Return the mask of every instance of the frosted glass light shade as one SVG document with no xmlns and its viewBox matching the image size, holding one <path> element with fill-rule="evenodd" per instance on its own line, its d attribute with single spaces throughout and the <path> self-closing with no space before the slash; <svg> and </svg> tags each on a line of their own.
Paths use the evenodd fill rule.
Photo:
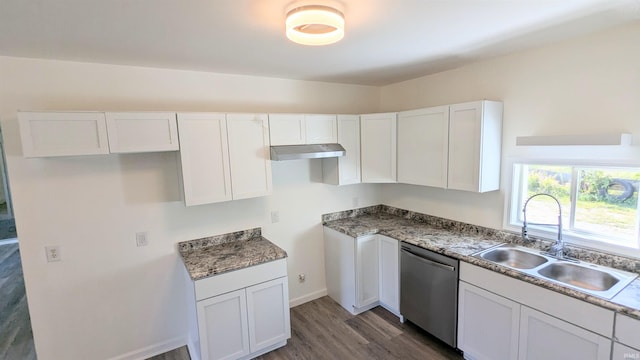
<svg viewBox="0 0 640 360">
<path fill-rule="evenodd" d="M 344 25 L 345 23 L 343 14 L 338 10 L 328 6 L 318 5 L 309 5 L 295 8 L 291 10 L 287 13 L 286 26 L 286 35 L 293 42 L 305 45 L 326 45 L 334 43 L 340 40 L 344 37 Z"/>
</svg>

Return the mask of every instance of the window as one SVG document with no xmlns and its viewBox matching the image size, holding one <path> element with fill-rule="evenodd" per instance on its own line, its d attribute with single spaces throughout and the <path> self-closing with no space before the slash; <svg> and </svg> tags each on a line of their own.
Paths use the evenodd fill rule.
<svg viewBox="0 0 640 360">
<path fill-rule="evenodd" d="M 524 219 L 523 206 L 532 195 L 539 193 L 549 194 L 557 198 L 562 208 L 562 222 L 564 238 L 569 242 L 578 243 L 594 247 L 608 249 L 615 247 L 640 250 L 638 191 L 640 180 L 640 169 L 634 168 L 548 165 L 538 164 L 515 164 L 509 216 L 509 226 L 521 226 Z M 526 218 L 531 233 L 554 239 L 557 231 L 558 215 L 558 204 L 549 196 L 539 196 L 532 199 L 527 205 Z"/>
</svg>

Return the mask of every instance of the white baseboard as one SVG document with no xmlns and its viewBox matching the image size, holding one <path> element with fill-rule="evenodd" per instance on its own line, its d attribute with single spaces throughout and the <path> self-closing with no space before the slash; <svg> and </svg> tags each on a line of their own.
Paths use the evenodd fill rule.
<svg viewBox="0 0 640 360">
<path fill-rule="evenodd" d="M 199 345 L 197 343 L 194 339 L 190 338 L 187 344 L 187 346 L 191 360 L 201 360 Z"/>
<path fill-rule="evenodd" d="M 144 360 L 149 358 L 172 350 L 183 346 L 188 344 L 188 339 L 185 337 L 179 337 L 177 338 L 171 339 L 152 345 L 117 356 L 111 358 L 110 360 Z"/>
<path fill-rule="evenodd" d="M 319 298 L 327 295 L 327 289 L 325 288 L 320 290 L 319 290 L 303 296 L 293 299 L 292 298 L 289 302 L 290 307 L 294 307 Z"/>
</svg>

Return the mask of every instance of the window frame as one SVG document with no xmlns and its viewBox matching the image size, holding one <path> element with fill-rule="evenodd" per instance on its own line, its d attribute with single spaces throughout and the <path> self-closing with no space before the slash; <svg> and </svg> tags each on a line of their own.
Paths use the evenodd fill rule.
<svg viewBox="0 0 640 360">
<path fill-rule="evenodd" d="M 575 188 L 577 180 L 576 168 L 582 167 L 591 168 L 633 168 L 640 169 L 640 164 L 634 161 L 593 161 L 578 159 L 567 159 L 527 158 L 510 158 L 505 161 L 506 168 L 505 175 L 505 192 L 503 218 L 503 229 L 512 232 L 521 233 L 522 228 L 521 223 L 515 224 L 510 223 L 513 217 L 518 218 L 518 212 L 523 210 L 513 205 L 520 204 L 524 201 L 523 196 L 526 183 L 521 180 L 523 174 L 518 169 L 517 164 L 533 165 L 572 166 L 572 190 Z M 602 236 L 570 230 L 568 226 L 563 226 L 563 239 L 568 245 L 629 257 L 640 259 L 640 228 L 638 231 L 635 248 L 604 241 Z M 551 241 L 555 241 L 557 237 L 557 227 L 546 227 L 530 226 L 527 231 L 532 236 Z M 516 179 L 522 188 L 517 190 L 518 199 L 514 200 L 513 194 Z M 575 204 L 576 194 L 573 190 L 570 195 L 572 204 Z M 573 210 L 568 215 L 573 220 Z M 637 216 L 640 217 L 640 209 Z"/>
</svg>

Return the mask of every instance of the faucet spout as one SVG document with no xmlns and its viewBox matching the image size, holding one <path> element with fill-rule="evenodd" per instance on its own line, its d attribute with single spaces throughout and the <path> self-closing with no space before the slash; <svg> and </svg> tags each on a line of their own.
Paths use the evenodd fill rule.
<svg viewBox="0 0 640 360">
<path fill-rule="evenodd" d="M 525 241 L 530 241 L 528 234 L 528 228 L 526 213 L 527 207 L 529 202 L 534 198 L 540 196 L 547 196 L 553 199 L 557 203 L 558 207 L 558 219 L 557 224 L 536 224 L 539 225 L 550 225 L 557 226 L 558 231 L 557 234 L 557 240 L 551 247 L 548 251 L 547 254 L 559 259 L 564 259 L 564 243 L 562 235 L 562 210 L 561 205 L 558 199 L 550 194 L 543 193 L 539 193 L 533 195 L 526 200 L 523 207 L 523 215 L 522 238 Z"/>
</svg>

